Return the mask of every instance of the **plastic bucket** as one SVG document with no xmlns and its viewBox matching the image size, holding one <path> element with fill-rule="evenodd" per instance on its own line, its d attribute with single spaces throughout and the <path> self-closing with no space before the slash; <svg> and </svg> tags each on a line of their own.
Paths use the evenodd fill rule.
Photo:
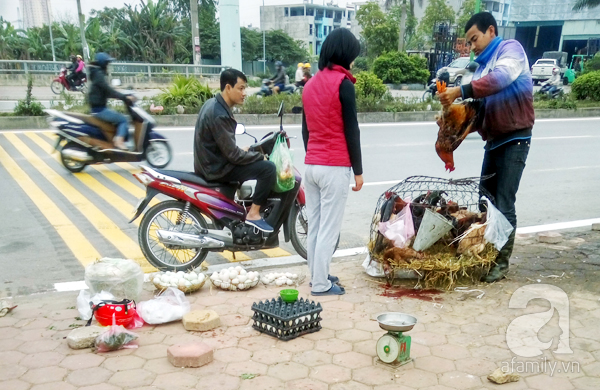
<svg viewBox="0 0 600 390">
<path fill-rule="evenodd" d="M 449 221 L 439 214 L 431 211 L 430 209 L 426 209 L 420 226 L 413 245 L 413 249 L 417 251 L 422 251 L 427 249 L 434 244 L 453 228 L 453 226 Z"/>
</svg>

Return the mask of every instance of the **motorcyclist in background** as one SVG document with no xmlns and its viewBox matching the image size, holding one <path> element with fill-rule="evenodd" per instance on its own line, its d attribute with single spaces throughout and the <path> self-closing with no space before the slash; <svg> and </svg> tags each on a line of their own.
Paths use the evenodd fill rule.
<svg viewBox="0 0 600 390">
<path fill-rule="evenodd" d="M 273 85 L 273 91 L 274 93 L 278 93 L 284 90 L 285 88 L 286 80 L 285 67 L 284 69 L 283 64 L 280 60 L 275 63 L 276 70 L 276 74 L 271 78 L 269 79 L 272 81 Z"/>
<path fill-rule="evenodd" d="M 71 55 L 70 58 L 71 62 L 66 68 L 68 72 L 68 74 L 66 77 L 68 84 L 69 82 L 70 89 L 73 89 L 75 85 L 77 66 L 78 68 L 78 63 L 77 58 L 75 55 Z"/>
<path fill-rule="evenodd" d="M 85 63 L 81 55 L 77 55 L 77 67 L 74 73 L 74 83 L 77 83 L 81 81 L 86 76 L 84 70 L 85 72 Z"/>
<path fill-rule="evenodd" d="M 122 94 L 111 87 L 106 79 L 108 65 L 115 60 L 106 53 L 101 52 L 96 54 L 95 61 L 90 64 L 89 68 L 89 72 L 91 84 L 88 97 L 92 114 L 101 120 L 113 124 L 117 127 L 116 134 L 113 140 L 115 147 L 126 150 L 125 140 L 128 136 L 129 122 L 126 116 L 111 109 L 107 108 L 107 102 L 109 98 L 113 98 L 121 100 L 126 104 L 130 104 L 136 101 L 135 96 Z"/>
<path fill-rule="evenodd" d="M 547 94 L 552 97 L 559 89 L 559 87 L 562 83 L 562 82 L 558 69 L 554 68 L 552 72 L 552 77 L 546 81 L 541 84 L 542 88 L 541 87 L 540 91 L 549 93 Z"/>
</svg>

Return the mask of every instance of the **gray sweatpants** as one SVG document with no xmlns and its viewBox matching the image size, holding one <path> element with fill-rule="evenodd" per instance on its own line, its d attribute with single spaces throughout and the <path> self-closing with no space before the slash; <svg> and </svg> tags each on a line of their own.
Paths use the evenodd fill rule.
<svg viewBox="0 0 600 390">
<path fill-rule="evenodd" d="M 328 279 L 330 264 L 340 232 L 346 200 L 348 195 L 351 172 L 351 168 L 347 167 L 314 165 L 306 165 L 304 185 L 306 193 L 306 207 L 308 222 L 308 242 L 307 255 L 312 284 L 312 291 L 317 292 L 328 291 L 331 287 L 331 283 Z"/>
</svg>

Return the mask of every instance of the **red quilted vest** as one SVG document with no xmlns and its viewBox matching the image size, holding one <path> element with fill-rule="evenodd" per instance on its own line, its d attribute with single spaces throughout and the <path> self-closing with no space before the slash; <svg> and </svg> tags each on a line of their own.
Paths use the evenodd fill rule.
<svg viewBox="0 0 600 390">
<path fill-rule="evenodd" d="M 307 127 L 309 132 L 309 140 L 304 164 L 317 165 L 350 167 L 351 164 L 344 131 L 344 124 L 342 114 L 342 108 L 339 95 L 339 89 L 343 79 L 350 79 L 354 84 L 356 80 L 349 71 L 335 64 L 332 69 L 325 68 L 319 72 L 306 83 L 302 94 L 302 98 Z"/>
</svg>

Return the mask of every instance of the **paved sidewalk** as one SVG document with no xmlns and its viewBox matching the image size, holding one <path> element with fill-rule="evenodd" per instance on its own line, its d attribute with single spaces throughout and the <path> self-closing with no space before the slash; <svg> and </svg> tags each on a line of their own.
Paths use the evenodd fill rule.
<svg viewBox="0 0 600 390">
<path fill-rule="evenodd" d="M 14 298 L 13 302 L 19 305 L 12 313 L 0 319 L 0 390 L 42 390 L 195 389 L 226 390 L 231 389 L 376 390 L 515 389 L 563 390 L 574 389 L 600 389 L 600 305 L 599 299 L 600 231 L 564 232 L 564 241 L 556 245 L 540 244 L 532 237 L 519 237 L 513 258 L 509 279 L 492 285 L 478 285 L 486 294 L 480 299 L 457 292 L 444 292 L 432 295 L 421 294 L 421 299 L 387 297 L 380 281 L 367 276 L 360 265 L 364 256 L 347 258 L 332 265 L 332 273 L 339 276 L 348 293 L 341 297 L 310 297 L 322 303 L 323 330 L 286 342 L 261 334 L 251 328 L 251 304 L 261 299 L 277 297 L 279 289 L 260 286 L 246 292 L 221 292 L 204 286 L 202 290 L 189 296 L 193 309 L 211 308 L 220 314 L 223 326 L 206 333 L 186 332 L 180 322 L 138 329 L 140 348 L 97 354 L 89 350 L 70 350 L 65 339 L 72 327 L 83 324 L 74 308 L 77 293 L 56 293 Z M 551 341 L 552 346 L 539 357 L 528 359 L 517 357 L 509 349 L 506 342 L 506 329 L 513 319 L 526 313 L 548 312 L 551 304 L 543 299 L 532 300 L 525 309 L 508 309 L 510 295 L 522 285 L 548 283 L 562 288 L 568 295 L 570 302 L 570 346 L 573 354 L 554 354 L 560 332 L 558 310 L 538 334 L 540 342 Z M 420 321 L 411 332 L 413 361 L 395 371 L 375 364 L 375 343 L 384 333 L 373 318 L 385 311 L 399 311 L 414 315 Z M 200 340 L 215 347 L 214 362 L 197 369 L 176 369 L 166 359 L 166 349 L 170 344 Z M 520 382 L 501 385 L 492 384 L 485 377 L 497 368 L 524 361 L 538 362 L 537 369 L 522 373 Z M 302 296 L 308 297 L 308 279 L 299 289 Z M 152 292 L 148 285 L 143 298 L 151 298 Z M 306 272 L 306 267 L 295 267 L 292 272 Z M 255 374 L 254 379 L 243 379 L 243 374 Z M 415 281 L 404 281 L 405 286 L 412 286 Z"/>
</svg>

